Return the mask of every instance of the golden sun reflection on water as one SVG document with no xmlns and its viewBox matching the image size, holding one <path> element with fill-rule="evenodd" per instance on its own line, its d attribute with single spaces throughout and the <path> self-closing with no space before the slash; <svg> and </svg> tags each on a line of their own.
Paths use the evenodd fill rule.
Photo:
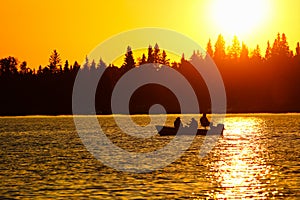
<svg viewBox="0 0 300 200">
<path fill-rule="evenodd" d="M 240 119 L 234 118 L 235 122 L 227 123 L 232 125 L 225 128 L 227 129 L 224 137 L 217 146 L 214 156 L 217 158 L 211 163 L 210 170 L 211 174 L 210 177 L 213 182 L 218 185 L 218 190 L 212 190 L 209 195 L 211 197 L 217 199 L 232 199 L 263 198 L 267 198 L 268 194 L 264 186 L 266 184 L 264 180 L 269 179 L 271 167 L 267 165 L 262 155 L 264 151 L 264 146 L 258 142 L 260 136 L 258 130 L 263 123 L 255 118 L 248 118 Z"/>
</svg>

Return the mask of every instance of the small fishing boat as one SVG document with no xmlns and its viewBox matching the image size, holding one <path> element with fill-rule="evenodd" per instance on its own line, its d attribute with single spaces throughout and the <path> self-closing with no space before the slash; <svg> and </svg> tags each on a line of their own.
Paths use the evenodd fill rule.
<svg viewBox="0 0 300 200">
<path fill-rule="evenodd" d="M 183 127 L 180 129 L 180 133 L 179 134 L 179 130 L 173 127 L 164 126 L 156 125 L 156 128 L 160 136 L 173 136 L 177 134 L 178 131 L 178 135 L 195 135 L 195 134 L 192 133 L 196 131 L 194 130 L 189 127 Z M 210 135 L 223 135 L 224 127 L 224 125 L 222 124 L 218 124 L 217 126 L 213 126 L 209 128 L 211 129 L 197 129 L 197 131 L 196 135 L 202 135 L 205 136 L 206 134 L 207 136 L 208 130 Z"/>
</svg>

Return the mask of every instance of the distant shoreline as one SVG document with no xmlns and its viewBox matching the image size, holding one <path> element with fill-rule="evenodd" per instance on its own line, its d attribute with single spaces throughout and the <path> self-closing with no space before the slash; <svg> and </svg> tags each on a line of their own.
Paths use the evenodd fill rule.
<svg viewBox="0 0 300 200">
<path fill-rule="evenodd" d="M 58 114 L 54 115 L 46 114 L 31 114 L 25 115 L 27 114 L 21 115 L 1 115 L 0 113 L 0 118 L 11 117 L 71 117 L 75 116 L 82 117 L 86 117 L 91 116 L 89 117 L 96 116 L 92 114 L 75 114 L 77 115 L 69 114 Z M 275 115 L 294 114 L 300 114 L 300 112 L 229 112 L 224 114 L 229 115 L 271 115 Z M 98 116 L 128 116 L 128 114 L 116 113 L 118 114 L 96 114 L 97 117 Z M 149 115 L 164 115 L 166 114 L 155 114 L 143 113 L 140 113 L 136 114 L 130 114 L 130 116 Z M 197 113 L 186 113 L 182 114 L 178 113 L 168 113 L 167 115 L 197 115 Z M 211 115 L 211 113 L 208 113 L 208 115 Z M 217 114 L 222 114 L 220 113 L 214 113 Z M 198 115 L 200 114 L 199 112 Z"/>
</svg>

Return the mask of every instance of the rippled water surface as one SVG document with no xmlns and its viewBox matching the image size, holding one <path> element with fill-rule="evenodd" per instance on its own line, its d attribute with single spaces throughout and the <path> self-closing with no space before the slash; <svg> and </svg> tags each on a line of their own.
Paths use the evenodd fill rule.
<svg viewBox="0 0 300 200">
<path fill-rule="evenodd" d="M 219 138 L 214 148 L 203 158 L 199 158 L 199 152 L 205 137 L 201 136 L 195 137 L 191 146 L 181 157 L 166 167 L 152 172 L 139 174 L 122 172 L 106 166 L 92 156 L 86 149 L 77 133 L 71 116 L 45 117 L 0 117 L 0 139 L 1 143 L 0 154 L 0 198 L 23 199 L 88 199 L 143 199 L 147 198 L 156 199 L 245 199 L 249 198 L 264 199 L 300 199 L 300 114 L 231 114 L 226 116 L 224 136 Z M 99 121 L 106 132 L 109 139 L 116 145 L 129 152 L 150 152 L 162 148 L 171 141 L 172 137 L 162 137 L 155 135 L 149 138 L 137 138 L 124 134 L 115 124 L 112 116 L 99 116 Z M 136 123 L 143 126 L 149 123 L 150 117 L 146 116 L 132 116 Z M 169 115 L 166 124 L 171 125 L 176 116 Z M 191 116 L 183 116 L 185 124 Z M 152 118 L 159 118 L 163 116 L 155 116 Z"/>
</svg>

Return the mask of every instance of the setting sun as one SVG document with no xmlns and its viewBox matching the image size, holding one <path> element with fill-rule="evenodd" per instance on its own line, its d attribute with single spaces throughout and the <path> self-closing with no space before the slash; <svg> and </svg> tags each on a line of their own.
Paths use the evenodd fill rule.
<svg viewBox="0 0 300 200">
<path fill-rule="evenodd" d="M 249 34 L 256 29 L 257 29 L 264 25 L 270 16 L 270 8 L 271 4 L 267 1 L 255 0 L 230 0 L 226 1 L 220 0 L 215 0 L 211 5 L 211 17 L 215 26 L 223 33 L 229 35 L 245 36 Z"/>
</svg>

